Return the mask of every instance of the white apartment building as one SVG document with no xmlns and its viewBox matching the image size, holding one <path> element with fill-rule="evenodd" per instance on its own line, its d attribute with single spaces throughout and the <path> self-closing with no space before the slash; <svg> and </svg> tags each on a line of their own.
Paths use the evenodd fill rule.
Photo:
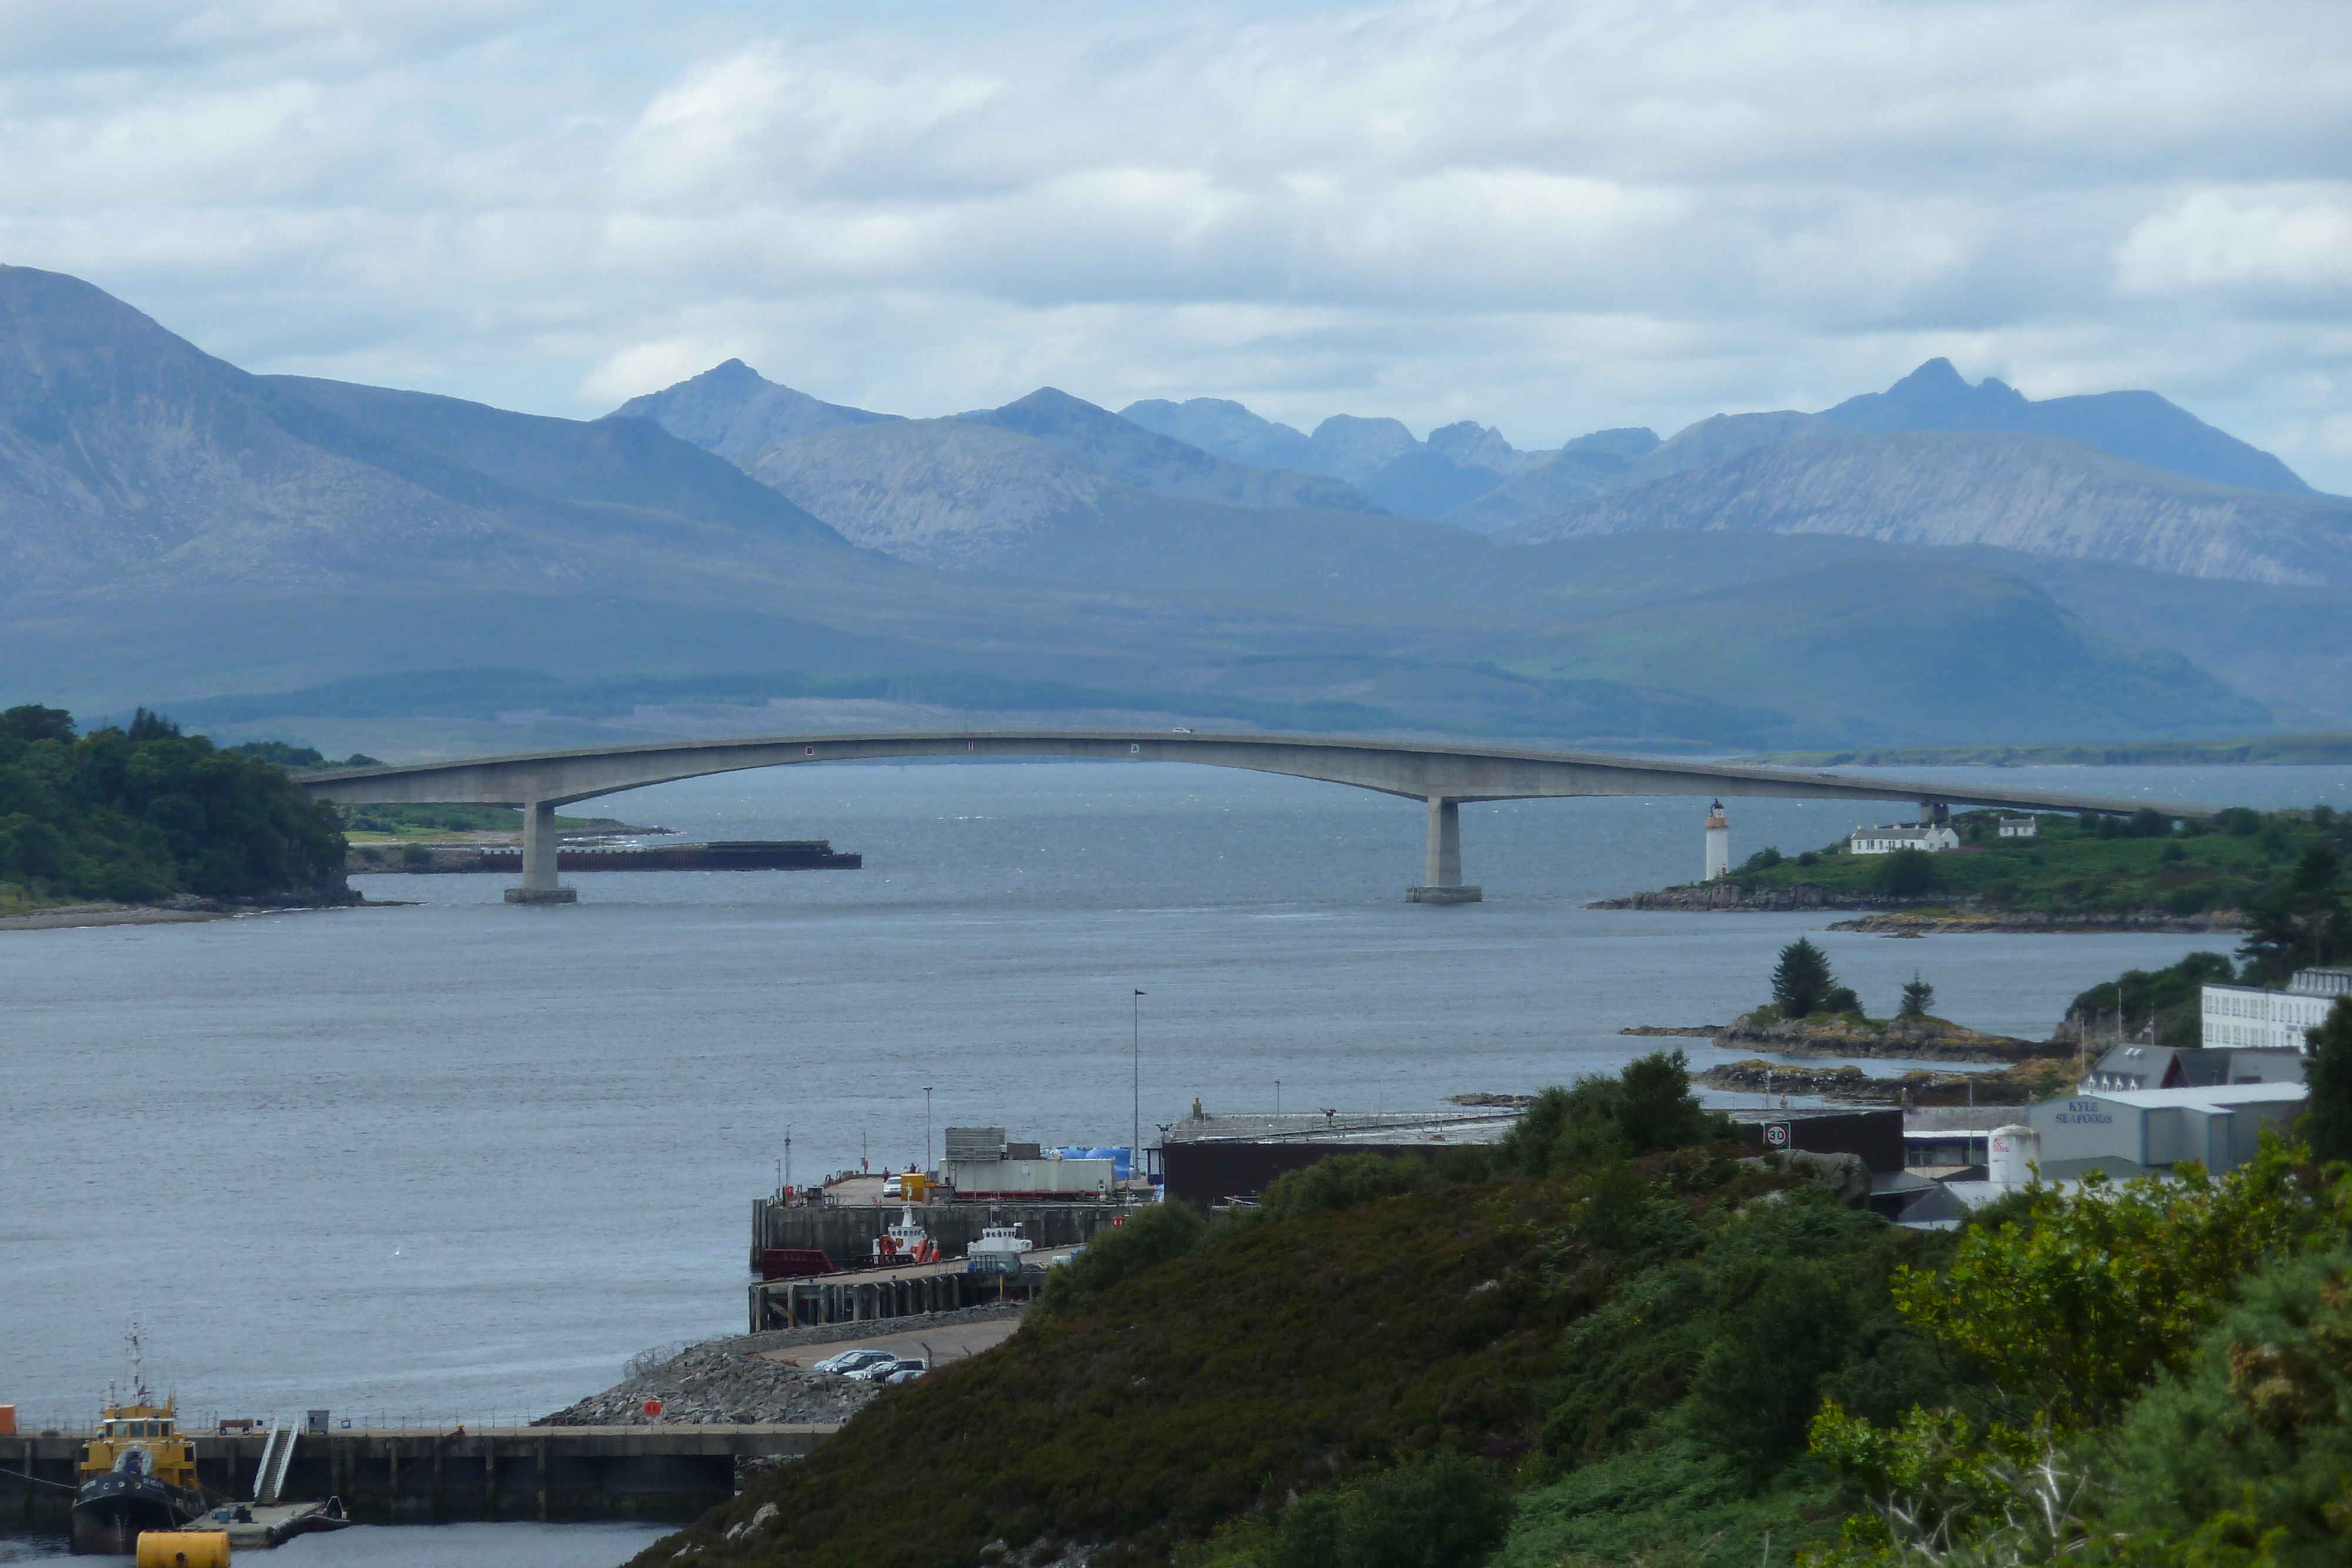
<svg viewBox="0 0 2352 1568">
<path fill-rule="evenodd" d="M 2207 1048 L 2249 1048 L 2305 1051 L 2307 1033 L 2324 1020 L 2338 998 L 2352 995 L 2352 967 L 2322 967 L 2298 970 L 2284 991 L 2233 985 L 2206 985 L 2201 993 L 2201 1042 Z"/>
<path fill-rule="evenodd" d="M 1933 825 L 1855 827 L 1849 840 L 1851 852 L 1858 855 L 1888 853 L 1906 848 L 1933 853 L 1958 848 L 1960 841 L 1956 831 L 1947 825 Z"/>
</svg>

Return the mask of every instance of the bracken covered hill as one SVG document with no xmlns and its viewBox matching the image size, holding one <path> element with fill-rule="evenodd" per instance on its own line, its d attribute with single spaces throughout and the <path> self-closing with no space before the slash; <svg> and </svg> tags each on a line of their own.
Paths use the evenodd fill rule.
<svg viewBox="0 0 2352 1568">
<path fill-rule="evenodd" d="M 1530 1390 L 1549 1374 L 1568 1304 L 1544 1290 L 1545 1246 L 1569 1219 L 1566 1192 L 1557 1184 L 1517 1181 L 1448 1188 L 1334 1213 L 1272 1222 L 1126 1281 L 1066 1315 L 1031 1321 L 1000 1350 L 889 1391 L 813 1456 L 760 1482 L 684 1533 L 652 1546 L 638 1561 L 664 1564 L 687 1552 L 696 1563 L 924 1568 L 972 1561 L 1000 1539 L 1025 1557 L 1080 1548 L 1091 1562 L 1155 1562 L 1234 1517 L 1368 1467 L 1443 1449 L 1502 1456 L 1528 1450 L 1538 1437 Z M 778 1506 L 762 1528 L 726 1536 L 770 1502 Z"/>
</svg>

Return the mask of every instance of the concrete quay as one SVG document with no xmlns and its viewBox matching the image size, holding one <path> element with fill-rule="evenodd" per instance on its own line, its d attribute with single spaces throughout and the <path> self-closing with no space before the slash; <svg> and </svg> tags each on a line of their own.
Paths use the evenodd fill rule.
<svg viewBox="0 0 2352 1568">
<path fill-rule="evenodd" d="M 871 1262 L 873 1243 L 908 1208 L 946 1257 L 961 1260 L 989 1224 L 1016 1222 L 1024 1235 L 1040 1250 L 1083 1244 L 1132 1207 L 1121 1204 L 1022 1202 L 900 1203 L 893 1199 L 868 1204 L 797 1205 L 760 1197 L 752 1201 L 749 1267 L 757 1272 L 763 1249 L 823 1249 L 837 1268 L 852 1270 Z"/>
<path fill-rule="evenodd" d="M 838 1427 L 826 1424 L 782 1424 L 478 1428 L 356 1428 L 299 1433 L 284 1484 L 287 1497 L 341 1500 L 352 1519 L 378 1523 L 493 1520 L 688 1519 L 734 1494 L 740 1460 L 806 1455 Z M 0 1439 L 0 1500 L 13 1491 L 26 1514 L 62 1516 L 70 1507 L 80 1448 L 92 1432 L 63 1431 Z M 194 1433 L 200 1484 L 219 1497 L 252 1497 L 266 1435 Z"/>
<path fill-rule="evenodd" d="M 908 1326 L 963 1309 L 1032 1301 L 1042 1289 L 1044 1267 L 1068 1256 L 1067 1249 L 1037 1249 L 1022 1257 L 1025 1266 L 1018 1272 L 971 1273 L 965 1260 L 752 1283 L 749 1289 L 749 1333 L 754 1334 L 814 1326 L 905 1320 Z"/>
</svg>

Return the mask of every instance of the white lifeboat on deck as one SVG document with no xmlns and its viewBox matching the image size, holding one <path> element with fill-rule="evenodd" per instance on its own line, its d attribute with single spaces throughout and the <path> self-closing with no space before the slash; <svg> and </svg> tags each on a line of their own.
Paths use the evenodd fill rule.
<svg viewBox="0 0 2352 1568">
<path fill-rule="evenodd" d="M 903 1263 L 927 1263 L 939 1261 L 939 1250 L 921 1224 L 913 1215 L 911 1206 L 902 1207 L 901 1218 L 873 1241 L 873 1260 L 878 1266 Z"/>
</svg>

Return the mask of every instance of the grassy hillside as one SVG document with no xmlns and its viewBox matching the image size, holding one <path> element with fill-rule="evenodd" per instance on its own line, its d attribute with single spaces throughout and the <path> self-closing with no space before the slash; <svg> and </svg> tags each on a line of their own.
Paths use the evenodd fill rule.
<svg viewBox="0 0 2352 1568">
<path fill-rule="evenodd" d="M 1754 889 L 1816 887 L 1833 901 L 1887 896 L 1990 909 L 2091 911 L 2155 909 L 2180 915 L 2254 908 L 2293 877 L 2313 851 L 2341 858 L 2346 820 L 2323 806 L 2311 811 L 2257 812 L 2233 808 L 2213 824 L 2188 821 L 2179 830 L 2151 811 L 2130 819 L 2042 817 L 2037 838 L 2003 840 L 1995 835 L 1996 811 L 1964 812 L 1952 819 L 1964 841 L 1960 849 L 1937 854 L 1853 855 L 1843 837 L 1822 848 L 1789 856 L 1773 846 L 1757 852 L 1731 874 L 1741 887 Z"/>
<path fill-rule="evenodd" d="M 1531 1448 L 1538 1433 L 1532 1387 L 1549 1375 L 1568 1309 L 1543 1291 L 1545 1252 L 1570 1219 L 1568 1194 L 1554 1183 L 1520 1182 L 1412 1196 L 1339 1214 L 1233 1228 L 1202 1250 L 1121 1281 L 1080 1311 L 1029 1323 L 1003 1349 L 885 1394 L 835 1439 L 640 1560 L 664 1563 L 687 1542 L 704 1546 L 704 1560 L 851 1568 L 929 1568 L 975 1561 L 987 1542 L 1124 1542 L 1126 1560 L 1149 1563 L 1253 1510 L 1386 1461 L 1444 1448 L 1507 1454 Z M 726 1529 L 772 1500 L 787 1515 L 780 1538 L 739 1552 L 719 1542 Z"/>
</svg>

